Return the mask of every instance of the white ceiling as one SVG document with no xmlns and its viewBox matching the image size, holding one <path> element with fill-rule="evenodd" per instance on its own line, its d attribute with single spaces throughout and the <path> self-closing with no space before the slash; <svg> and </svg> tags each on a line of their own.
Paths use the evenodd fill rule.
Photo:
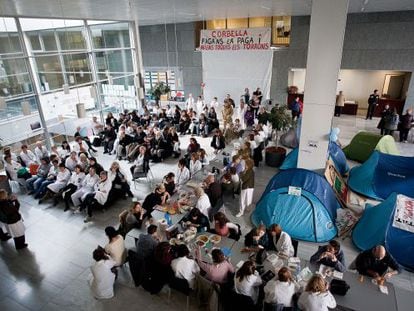
<svg viewBox="0 0 414 311">
<path fill-rule="evenodd" d="M 218 18 L 256 16 L 289 15 L 310 15 L 311 0 L 114 0 L 0 0 L 0 16 L 48 17 L 86 19 L 121 20 L 134 20 L 136 12 L 139 24 L 143 25 L 197 21 Z M 414 10 L 414 0 L 350 0 L 349 13 L 389 11 L 401 11 Z"/>
</svg>

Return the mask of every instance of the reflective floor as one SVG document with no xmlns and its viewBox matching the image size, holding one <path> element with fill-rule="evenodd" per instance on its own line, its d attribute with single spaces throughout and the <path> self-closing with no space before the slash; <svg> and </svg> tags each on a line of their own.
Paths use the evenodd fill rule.
<svg viewBox="0 0 414 311">
<path fill-rule="evenodd" d="M 168 303 L 166 290 L 157 295 L 151 295 L 142 289 L 133 286 L 128 267 L 121 269 L 115 288 L 115 298 L 105 301 L 98 301 L 92 297 L 87 281 L 90 274 L 89 268 L 93 262 L 92 251 L 97 245 L 104 245 L 106 241 L 103 229 L 109 225 L 117 226 L 119 211 L 130 206 L 130 200 L 120 201 L 106 212 L 97 212 L 94 216 L 94 221 L 84 225 L 82 215 L 63 212 L 63 206 L 52 207 L 48 204 L 37 205 L 37 201 L 26 195 L 20 195 L 21 209 L 27 230 L 26 235 L 29 246 L 26 250 L 16 252 L 12 241 L 0 243 L 0 310 L 135 310 L 144 308 L 149 311 L 156 310 L 183 310 L 185 306 L 185 299 L 181 294 L 173 292 L 171 299 Z M 344 116 L 334 119 L 334 126 L 341 128 L 340 141 L 346 145 L 358 130 L 369 130 L 376 131 L 377 120 L 367 121 L 358 117 Z M 412 293 L 414 289 L 414 274 L 405 271 L 391 280 L 396 286 L 399 310 L 412 310 Z M 263 165 L 256 170 L 256 184 L 254 196 L 255 200 L 260 197 L 270 177 L 275 174 L 277 170 Z M 160 181 L 165 174 L 176 169 L 176 160 L 170 159 L 164 162 L 150 165 L 156 181 Z M 150 185 L 143 181 L 131 187 L 137 199 L 143 199 L 150 190 Z M 308 258 L 317 248 L 317 244 L 299 242 L 299 257 Z M 342 241 L 347 262 L 350 263 L 357 253 L 349 238 Z M 231 220 L 235 220 L 238 203 L 238 199 L 226 201 L 226 213 Z M 114 156 L 103 155 L 100 149 L 98 159 L 106 169 L 114 159 Z M 414 144 L 398 144 L 403 155 L 414 155 Z M 249 215 L 237 220 L 241 227 L 245 234 L 251 227 Z M 211 156 L 213 151 L 209 147 L 210 139 L 197 138 Z M 182 137 L 182 148 L 186 148 L 189 137 Z M 192 298 L 191 309 L 198 310 L 197 302 Z M 129 248 L 133 247 L 133 239 L 127 238 L 126 243 Z M 121 165 L 127 169 L 127 161 L 121 161 Z"/>
</svg>

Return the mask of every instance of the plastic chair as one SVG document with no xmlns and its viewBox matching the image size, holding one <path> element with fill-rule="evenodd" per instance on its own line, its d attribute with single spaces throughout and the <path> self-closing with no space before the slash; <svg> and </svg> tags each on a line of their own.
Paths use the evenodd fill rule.
<svg viewBox="0 0 414 311">
<path fill-rule="evenodd" d="M 186 310 L 188 311 L 189 310 L 189 306 L 191 289 L 189 285 L 187 280 L 185 279 L 175 277 L 170 280 L 170 281 L 168 285 L 168 302 L 170 302 L 171 294 L 171 289 L 173 289 L 185 295 L 187 299 L 186 300 Z"/>
</svg>

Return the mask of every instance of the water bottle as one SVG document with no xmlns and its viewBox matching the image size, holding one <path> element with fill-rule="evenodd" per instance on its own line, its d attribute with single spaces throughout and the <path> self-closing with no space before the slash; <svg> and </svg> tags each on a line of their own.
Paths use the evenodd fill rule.
<svg viewBox="0 0 414 311">
<path fill-rule="evenodd" d="M 164 216 L 165 219 L 169 227 L 170 226 L 172 225 L 172 220 L 170 215 L 167 211 Z"/>
</svg>

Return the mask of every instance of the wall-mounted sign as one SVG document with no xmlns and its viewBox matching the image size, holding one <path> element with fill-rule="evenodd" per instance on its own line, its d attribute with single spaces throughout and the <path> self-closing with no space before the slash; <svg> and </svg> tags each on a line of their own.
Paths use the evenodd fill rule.
<svg viewBox="0 0 414 311">
<path fill-rule="evenodd" d="M 241 29 L 206 30 L 201 30 L 200 43 L 200 50 L 205 51 L 209 51 L 250 50 L 254 51 L 261 50 L 270 50 L 271 28 L 243 28 Z"/>
</svg>

